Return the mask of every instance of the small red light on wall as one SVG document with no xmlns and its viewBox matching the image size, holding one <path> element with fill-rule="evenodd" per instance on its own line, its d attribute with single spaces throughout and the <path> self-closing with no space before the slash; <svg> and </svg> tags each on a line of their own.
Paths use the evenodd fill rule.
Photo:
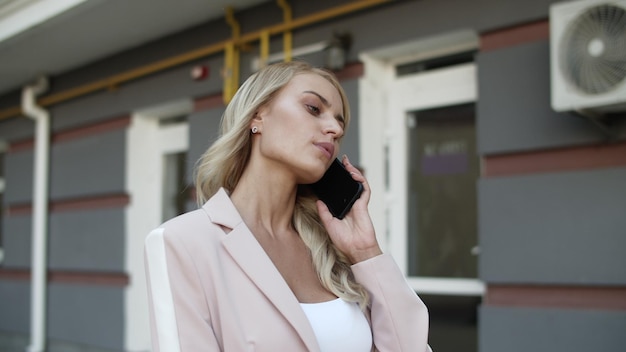
<svg viewBox="0 0 626 352">
<path fill-rule="evenodd" d="M 199 81 L 208 78 L 209 74 L 209 69 L 207 66 L 203 65 L 199 65 L 194 67 L 193 67 L 190 73 L 191 78 L 194 80 Z"/>
</svg>

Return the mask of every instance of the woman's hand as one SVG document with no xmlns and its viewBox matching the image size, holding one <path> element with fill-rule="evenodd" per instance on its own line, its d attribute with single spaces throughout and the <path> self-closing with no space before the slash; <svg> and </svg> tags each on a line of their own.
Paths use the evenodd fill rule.
<svg viewBox="0 0 626 352">
<path fill-rule="evenodd" d="M 362 193 L 348 213 L 342 220 L 333 217 L 328 208 L 321 200 L 317 200 L 317 206 L 320 217 L 332 241 L 338 249 L 345 253 L 353 264 L 373 257 L 382 254 L 382 252 L 376 238 L 374 228 L 368 210 L 368 203 L 371 195 L 371 191 L 366 179 L 358 169 L 350 163 L 349 159 L 344 155 L 342 158 L 342 163 L 351 174 L 354 180 L 362 183 L 364 188 Z"/>
</svg>

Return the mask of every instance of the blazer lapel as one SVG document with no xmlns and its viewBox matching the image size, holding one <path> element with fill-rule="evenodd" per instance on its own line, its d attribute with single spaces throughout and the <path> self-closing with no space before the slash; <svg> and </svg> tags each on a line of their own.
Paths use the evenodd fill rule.
<svg viewBox="0 0 626 352">
<path fill-rule="evenodd" d="M 309 351 L 319 351 L 319 347 L 314 333 L 306 316 L 300 306 L 295 296 L 281 275 L 249 229 L 245 224 L 223 188 L 212 198 L 203 207 L 213 222 L 227 228 L 233 229 L 222 240 L 222 244 L 233 259 L 283 316 L 287 319 L 297 332 Z"/>
</svg>

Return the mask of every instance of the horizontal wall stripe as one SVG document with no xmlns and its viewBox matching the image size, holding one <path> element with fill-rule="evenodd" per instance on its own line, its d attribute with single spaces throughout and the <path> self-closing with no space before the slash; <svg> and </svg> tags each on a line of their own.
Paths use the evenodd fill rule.
<svg viewBox="0 0 626 352">
<path fill-rule="evenodd" d="M 52 142 L 55 143 L 62 142 L 74 139 L 87 137 L 87 136 L 99 134 L 115 130 L 127 128 L 130 124 L 131 119 L 130 115 L 126 115 L 118 117 L 93 124 L 70 129 L 56 133 L 52 137 Z"/>
<path fill-rule="evenodd" d="M 483 157 L 483 176 L 488 177 L 507 176 L 511 175 L 524 174 L 581 170 L 626 166 L 626 141 L 621 143 L 607 144 L 579 147 L 566 148 L 519 153 L 488 156 Z"/>
<path fill-rule="evenodd" d="M 61 271 L 56 270 L 48 272 L 48 282 L 52 283 L 100 285 L 109 286 L 127 286 L 130 281 L 129 276 L 125 273 L 98 272 L 94 271 L 87 272 L 85 271 Z M 0 280 L 6 280 L 19 281 L 30 280 L 31 276 L 30 270 L 26 269 L 8 269 L 0 269 Z"/>
<path fill-rule="evenodd" d="M 72 128 L 54 133 L 51 137 L 51 142 L 52 144 L 99 134 L 128 127 L 131 120 L 130 115 L 126 115 L 83 126 Z M 29 138 L 24 140 L 11 143 L 8 149 L 9 152 L 17 152 L 32 149 L 34 145 L 34 138 Z"/>
<path fill-rule="evenodd" d="M 0 268 L 0 280 L 10 280 L 14 281 L 19 280 L 26 280 L 30 279 L 30 270 L 16 269 L 6 269 Z"/>
<path fill-rule="evenodd" d="M 510 306 L 566 308 L 583 309 L 618 310 L 626 310 L 626 287 L 602 286 L 539 286 L 507 285 L 488 285 L 484 301 L 484 305 L 495 306 Z"/>
<path fill-rule="evenodd" d="M 221 94 L 215 94 L 195 99 L 194 102 L 194 112 L 197 112 L 224 106 L 223 95 Z"/>
<path fill-rule="evenodd" d="M 353 62 L 347 64 L 342 70 L 334 72 L 334 73 L 339 81 L 346 80 L 356 79 L 362 77 L 364 74 L 364 64 L 361 62 Z"/>
<path fill-rule="evenodd" d="M 118 207 L 126 207 L 130 202 L 130 196 L 127 194 L 112 194 L 110 195 L 104 195 L 78 198 L 52 201 L 49 207 L 50 212 L 57 212 L 83 210 Z M 32 213 L 32 205 L 28 203 L 26 204 L 7 205 L 6 211 L 8 215 L 24 215 Z"/>
<path fill-rule="evenodd" d="M 34 145 L 34 139 L 32 138 L 28 138 L 28 139 L 16 141 L 9 144 L 7 151 L 9 153 L 14 153 L 26 150 L 30 150 L 33 149 Z"/>
<path fill-rule="evenodd" d="M 126 286 L 129 284 L 130 280 L 128 275 L 124 273 L 111 273 L 89 272 L 54 271 L 49 273 L 49 278 L 50 282 L 57 283 L 88 284 L 111 286 Z"/>
<path fill-rule="evenodd" d="M 524 43 L 549 39 L 549 20 L 541 20 L 543 21 L 534 22 L 516 26 L 505 28 L 483 33 L 480 36 L 480 51 L 484 52 L 485 51 L 495 50 L 506 47 L 519 45 Z"/>
</svg>

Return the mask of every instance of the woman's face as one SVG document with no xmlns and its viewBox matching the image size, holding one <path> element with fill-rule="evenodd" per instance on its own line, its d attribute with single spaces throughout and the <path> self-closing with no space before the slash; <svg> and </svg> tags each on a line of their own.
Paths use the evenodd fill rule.
<svg viewBox="0 0 626 352">
<path fill-rule="evenodd" d="M 343 106 L 340 94 L 330 82 L 317 74 L 309 73 L 294 76 L 288 84 L 279 91 L 277 95 L 268 105 L 260 108 L 251 125 L 259 127 L 260 132 L 258 136 L 260 156 L 270 168 L 277 168 L 287 170 L 295 176 L 296 183 L 303 184 L 317 181 L 337 155 L 339 151 L 339 142 L 344 133 L 344 127 Z"/>
</svg>

